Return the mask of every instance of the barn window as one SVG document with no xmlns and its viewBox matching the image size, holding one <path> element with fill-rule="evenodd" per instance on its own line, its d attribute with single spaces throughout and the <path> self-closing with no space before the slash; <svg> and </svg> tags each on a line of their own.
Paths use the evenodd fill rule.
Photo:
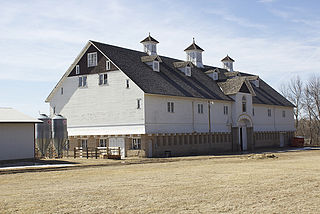
<svg viewBox="0 0 320 214">
<path fill-rule="evenodd" d="M 129 80 L 128 78 L 126 81 L 126 88 L 129 88 L 130 87 Z"/>
<path fill-rule="evenodd" d="M 187 66 L 185 68 L 185 72 L 186 76 L 191 76 L 191 67 Z"/>
<path fill-rule="evenodd" d="M 198 112 L 199 114 L 203 114 L 203 104 L 198 104 Z"/>
<path fill-rule="evenodd" d="M 63 88 L 62 86 L 61 88 L 60 92 L 61 90 L 61 95 L 63 95 L 63 91 L 64 93 Z"/>
<path fill-rule="evenodd" d="M 285 118 L 286 116 L 284 109 L 282 112 L 282 117 Z"/>
<path fill-rule="evenodd" d="M 267 110 L 268 116 L 269 117 L 271 117 L 271 109 L 269 109 Z"/>
<path fill-rule="evenodd" d="M 78 87 L 86 87 L 87 85 L 87 76 L 79 76 L 79 82 Z"/>
<path fill-rule="evenodd" d="M 252 109 L 252 115 L 254 116 L 255 115 L 255 111 L 253 107 Z"/>
<path fill-rule="evenodd" d="M 99 85 L 107 85 L 108 83 L 108 77 L 107 73 L 103 74 L 99 74 Z"/>
<path fill-rule="evenodd" d="M 88 67 L 93 67 L 97 65 L 97 52 L 93 52 L 95 53 L 88 53 L 87 57 L 88 55 Z"/>
<path fill-rule="evenodd" d="M 158 73 L 160 69 L 159 66 L 159 62 L 157 61 L 153 61 L 153 71 L 158 71 Z"/>
<path fill-rule="evenodd" d="M 76 65 L 76 74 L 80 74 L 80 69 L 79 65 Z"/>
<path fill-rule="evenodd" d="M 99 147 L 107 147 L 107 139 L 100 139 L 99 142 Z"/>
<path fill-rule="evenodd" d="M 242 112 L 246 112 L 246 98 L 244 95 L 242 98 Z"/>
<path fill-rule="evenodd" d="M 224 106 L 224 115 L 228 115 L 228 106 Z"/>
<path fill-rule="evenodd" d="M 106 62 L 106 70 L 110 70 L 111 66 L 111 63 L 108 59 Z"/>
<path fill-rule="evenodd" d="M 87 145 L 88 141 L 87 143 L 88 140 L 86 139 L 82 139 L 81 142 L 81 147 L 83 148 L 87 148 L 88 146 Z"/>
<path fill-rule="evenodd" d="M 168 112 L 173 113 L 174 111 L 174 103 L 172 102 L 168 102 L 167 104 L 167 108 Z"/>
<path fill-rule="evenodd" d="M 141 107 L 142 99 L 137 99 L 137 109 L 141 109 Z"/>
<path fill-rule="evenodd" d="M 141 148 L 141 138 L 133 138 L 132 141 L 131 149 L 136 150 L 140 150 Z"/>
</svg>

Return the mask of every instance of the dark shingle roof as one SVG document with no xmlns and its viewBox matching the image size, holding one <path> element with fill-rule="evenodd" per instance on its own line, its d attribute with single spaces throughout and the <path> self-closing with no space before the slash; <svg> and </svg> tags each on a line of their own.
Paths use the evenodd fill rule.
<svg viewBox="0 0 320 214">
<path fill-rule="evenodd" d="M 232 101 L 232 99 L 224 94 L 213 80 L 200 69 L 196 67 L 192 67 L 192 73 L 191 77 L 186 76 L 185 74 L 178 69 L 174 67 L 174 62 L 180 62 L 181 60 L 160 56 L 162 60 L 160 64 L 160 72 L 154 72 L 151 67 L 141 61 L 141 56 L 147 56 L 147 54 L 143 52 L 123 48 L 92 41 L 91 41 L 96 47 L 106 55 L 134 82 L 146 93 L 164 95 L 190 97 L 220 100 L 225 100 Z"/>
<path fill-rule="evenodd" d="M 146 93 L 163 95 L 176 96 L 191 97 L 208 99 L 233 101 L 230 97 L 224 94 L 221 90 L 216 81 L 212 80 L 205 72 L 209 70 L 218 70 L 220 74 L 228 72 L 226 69 L 204 65 L 204 68 L 193 67 L 191 77 L 187 76 L 177 68 L 175 68 L 174 63 L 182 61 L 180 60 L 163 56 L 159 56 L 163 60 L 160 64 L 160 72 L 154 72 L 151 67 L 141 61 L 141 57 L 148 56 L 146 53 L 110 45 L 97 42 L 91 41 L 94 45 L 114 62 L 122 71 Z M 260 79 L 260 83 L 258 87 L 251 83 L 251 85 L 256 95 L 252 97 L 253 103 L 294 107 L 294 105 L 281 95 L 265 82 Z M 239 73 L 243 76 L 254 76 L 254 75 L 243 73 Z"/>
<path fill-rule="evenodd" d="M 223 61 L 221 62 L 226 61 L 230 61 L 234 62 L 234 60 L 230 57 L 228 55 L 220 61 Z"/>
<path fill-rule="evenodd" d="M 140 42 L 141 43 L 148 42 L 152 41 L 151 42 L 159 43 L 157 40 L 150 36 L 150 33 L 149 36 L 145 38 L 145 39 Z"/>
</svg>

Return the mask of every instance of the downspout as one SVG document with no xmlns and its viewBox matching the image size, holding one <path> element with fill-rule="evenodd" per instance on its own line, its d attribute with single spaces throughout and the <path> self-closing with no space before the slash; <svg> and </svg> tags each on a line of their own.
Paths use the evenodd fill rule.
<svg viewBox="0 0 320 214">
<path fill-rule="evenodd" d="M 192 101 L 192 130 L 194 133 L 194 101 Z"/>
<path fill-rule="evenodd" d="M 208 101 L 208 129 L 210 134 L 211 132 L 211 114 L 210 109 L 211 111 L 210 101 Z"/>
</svg>

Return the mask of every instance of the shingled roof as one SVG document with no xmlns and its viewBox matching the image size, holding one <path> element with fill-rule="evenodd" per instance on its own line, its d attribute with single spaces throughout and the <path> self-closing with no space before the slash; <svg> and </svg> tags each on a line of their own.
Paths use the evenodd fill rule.
<svg viewBox="0 0 320 214">
<path fill-rule="evenodd" d="M 181 60 L 171 58 L 163 56 L 158 56 L 163 60 L 160 64 L 160 72 L 153 72 L 149 66 L 141 61 L 141 57 L 148 55 L 143 52 L 122 48 L 93 41 L 90 42 L 107 56 L 114 63 L 134 82 L 146 93 L 163 95 L 176 96 L 201 98 L 205 99 L 222 100 L 233 101 L 230 97 L 224 94 L 220 89 L 216 82 L 212 80 L 209 76 L 205 74 L 203 70 L 194 66 L 192 69 L 192 76 L 187 76 L 174 66 L 174 62 L 181 62 Z"/>
</svg>

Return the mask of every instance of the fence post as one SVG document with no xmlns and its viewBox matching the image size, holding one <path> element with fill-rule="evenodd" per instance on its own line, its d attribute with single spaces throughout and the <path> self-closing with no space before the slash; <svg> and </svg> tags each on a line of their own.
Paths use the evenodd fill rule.
<svg viewBox="0 0 320 214">
<path fill-rule="evenodd" d="M 95 148 L 95 158 L 97 159 L 98 152 L 98 148 Z"/>
<path fill-rule="evenodd" d="M 88 147 L 86 147 L 86 148 L 87 160 L 88 158 Z"/>
<path fill-rule="evenodd" d="M 118 153 L 121 157 L 120 147 L 118 147 Z"/>
<path fill-rule="evenodd" d="M 76 147 L 74 147 L 74 160 L 76 157 Z"/>
</svg>

